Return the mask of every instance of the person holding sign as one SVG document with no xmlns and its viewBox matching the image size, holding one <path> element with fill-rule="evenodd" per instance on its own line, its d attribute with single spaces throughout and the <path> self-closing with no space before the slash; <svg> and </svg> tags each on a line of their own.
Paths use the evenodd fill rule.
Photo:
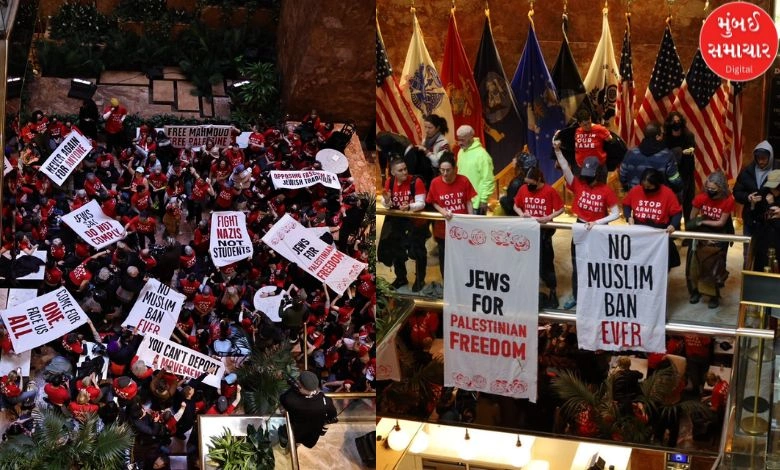
<svg viewBox="0 0 780 470">
<path fill-rule="evenodd" d="M 519 188 L 514 198 L 513 209 L 520 217 L 534 218 L 539 223 L 549 222 L 562 213 L 564 209 L 562 200 L 555 189 L 545 184 L 543 173 L 537 166 L 529 168 L 524 179 L 525 184 Z M 548 300 L 550 308 L 558 308 L 558 300 L 556 291 L 557 283 L 554 261 L 554 254 L 552 237 L 556 230 L 544 228 L 540 233 L 540 262 L 539 267 L 540 277 L 545 283 L 549 290 Z"/>
<path fill-rule="evenodd" d="M 630 190 L 623 200 L 624 216 L 630 224 L 644 225 L 666 230 L 670 234 L 679 228 L 682 215 L 682 209 L 675 194 L 668 186 L 664 185 L 664 174 L 654 168 L 647 168 L 641 173 L 639 185 L 635 186 Z M 669 269 L 680 265 L 680 257 L 676 246 L 673 241 L 669 239 Z"/>
<path fill-rule="evenodd" d="M 432 180 L 426 199 L 427 203 L 431 204 L 447 220 L 451 220 L 454 214 L 473 214 L 472 199 L 477 196 L 477 192 L 467 177 L 458 174 L 453 152 L 444 150 L 438 160 L 439 170 L 440 175 Z M 444 261 L 446 229 L 446 223 L 442 221 L 435 221 L 433 227 L 433 234 L 438 247 L 439 268 L 443 280 L 444 270 Z"/>
<path fill-rule="evenodd" d="M 607 169 L 601 165 L 599 157 L 591 156 L 584 158 L 579 176 L 575 177 L 566 159 L 560 149 L 560 141 L 553 140 L 553 144 L 556 157 L 568 187 L 574 194 L 572 210 L 577 217 L 577 223 L 585 223 L 585 229 L 590 230 L 595 224 L 606 224 L 617 219 L 619 215 L 618 199 L 614 192 L 609 186 L 602 182 L 598 175 L 602 173 Z M 577 272 L 575 244 L 572 239 L 571 247 L 572 269 L 572 281 L 573 297 L 563 305 L 565 309 L 570 309 L 576 306 L 577 292 Z"/>
<path fill-rule="evenodd" d="M 107 151 L 122 150 L 126 142 L 123 123 L 128 113 L 127 109 L 123 106 L 121 106 L 120 101 L 116 98 L 111 98 L 109 104 L 103 110 L 102 116 L 105 121 L 105 129 L 107 140 Z"/>
<path fill-rule="evenodd" d="M 694 240 L 687 256 L 686 265 L 686 277 L 690 298 L 690 303 L 694 304 L 699 302 L 702 293 L 710 297 L 708 308 L 717 308 L 719 304 L 719 288 L 723 286 L 729 274 L 726 268 L 728 242 L 720 242 L 708 240 Z M 704 186 L 705 192 L 697 195 L 692 202 L 691 218 L 690 228 L 695 231 L 731 234 L 735 233 L 731 217 L 735 205 L 735 201 L 729 190 L 725 174 L 719 170 L 709 175 Z"/>
</svg>

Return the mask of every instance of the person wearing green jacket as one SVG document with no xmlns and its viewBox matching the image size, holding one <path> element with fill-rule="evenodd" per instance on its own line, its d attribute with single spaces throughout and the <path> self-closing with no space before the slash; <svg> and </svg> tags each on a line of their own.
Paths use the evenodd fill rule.
<svg viewBox="0 0 780 470">
<path fill-rule="evenodd" d="M 467 125 L 462 125 L 457 129 L 456 140 L 460 148 L 457 159 L 457 166 L 459 174 L 466 176 L 477 192 L 477 196 L 472 199 L 472 205 L 476 214 L 485 215 L 487 211 L 487 204 L 488 200 L 495 190 L 495 182 L 493 172 L 493 163 L 492 158 L 482 145 L 479 139 L 475 137 L 474 129 Z"/>
</svg>

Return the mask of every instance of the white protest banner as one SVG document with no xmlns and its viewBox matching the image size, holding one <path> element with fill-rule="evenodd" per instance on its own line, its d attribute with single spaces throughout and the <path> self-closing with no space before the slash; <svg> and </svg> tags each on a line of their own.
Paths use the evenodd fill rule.
<svg viewBox="0 0 780 470">
<path fill-rule="evenodd" d="M 402 381 L 401 373 L 397 347 L 397 336 L 399 331 L 405 322 L 398 322 L 387 334 L 386 338 L 377 345 L 376 354 L 376 361 L 377 365 L 376 380 L 387 380 Z"/>
<path fill-rule="evenodd" d="M 166 125 L 164 128 L 165 135 L 170 139 L 172 147 L 179 148 L 184 148 L 189 145 L 193 147 L 200 147 L 206 144 L 206 139 L 212 139 L 216 145 L 222 148 L 227 147 L 231 142 L 231 134 L 232 130 L 231 126 L 225 125 L 217 125 L 181 126 Z"/>
<path fill-rule="evenodd" d="M 137 352 L 137 356 L 153 369 L 160 370 L 167 370 L 174 374 L 192 378 L 198 378 L 204 373 L 209 373 L 202 382 L 219 390 L 221 380 L 225 372 L 225 366 L 221 360 L 212 358 L 187 347 L 152 334 L 145 334 Z"/>
<path fill-rule="evenodd" d="M 266 234 L 261 240 L 279 254 L 308 272 L 319 280 L 324 282 L 336 292 L 341 295 L 367 265 L 348 256 L 331 245 L 326 244 L 288 214 L 285 214 Z"/>
<path fill-rule="evenodd" d="M 105 215 L 100 206 L 96 200 L 92 200 L 87 204 L 65 215 L 60 219 L 64 222 L 84 240 L 92 246 L 97 249 L 110 245 L 125 238 L 127 234 L 123 226 L 120 222 Z"/>
<path fill-rule="evenodd" d="M 11 164 L 7 157 L 4 157 L 4 166 L 3 170 L 4 176 L 6 175 L 13 170 L 14 170 L 14 168 Z"/>
<path fill-rule="evenodd" d="M 87 322 L 87 316 L 66 288 L 62 287 L 54 291 L 2 311 L 0 315 L 7 329 L 15 352 L 19 353 L 27 351 L 61 337 Z"/>
<path fill-rule="evenodd" d="M 272 322 L 280 322 L 281 320 L 279 313 L 279 309 L 282 302 L 285 297 L 289 297 L 287 293 L 283 291 L 277 295 L 275 293 L 278 287 L 274 286 L 265 286 L 257 290 L 253 299 L 253 303 L 256 310 L 263 312 Z"/>
<path fill-rule="evenodd" d="M 56 185 L 61 186 L 70 174 L 89 153 L 93 149 L 89 139 L 77 132 L 72 132 L 64 138 L 62 142 L 52 153 L 39 170 L 45 173 Z"/>
<path fill-rule="evenodd" d="M 175 291 L 154 278 L 150 278 L 141 290 L 137 299 L 123 325 L 135 327 L 135 333 L 140 334 L 152 333 L 160 337 L 169 338 L 174 329 L 185 300 L 186 296 Z"/>
<path fill-rule="evenodd" d="M 294 189 L 311 186 L 319 183 L 327 187 L 340 190 L 341 186 L 336 174 L 328 171 L 271 171 L 270 173 L 274 187 L 277 189 L 285 188 L 290 189 Z"/>
<path fill-rule="evenodd" d="M 577 335 L 579 347 L 586 350 L 665 352 L 665 323 L 669 235 L 663 230 L 639 225 L 621 226 L 597 225 L 586 231 L 584 224 L 574 224 L 573 229 L 573 238 L 576 248 L 578 290 L 577 301 Z"/>
<path fill-rule="evenodd" d="M 215 267 L 221 267 L 247 258 L 251 258 L 253 254 L 253 246 L 246 227 L 246 215 L 242 212 L 228 211 L 212 212 L 209 251 Z"/>
<path fill-rule="evenodd" d="M 455 216 L 447 225 L 444 303 L 444 385 L 516 398 L 526 398 L 535 403 L 537 395 L 537 347 L 540 226 L 534 219 Z"/>
<path fill-rule="evenodd" d="M 7 353 L 3 353 L 0 357 L 0 375 L 6 375 L 11 371 L 21 367 L 21 375 L 27 377 L 30 373 L 31 349 L 17 354 L 13 351 Z M 9 289 L 7 301 L 7 309 L 35 298 L 37 294 L 37 290 L 33 289 Z"/>
</svg>

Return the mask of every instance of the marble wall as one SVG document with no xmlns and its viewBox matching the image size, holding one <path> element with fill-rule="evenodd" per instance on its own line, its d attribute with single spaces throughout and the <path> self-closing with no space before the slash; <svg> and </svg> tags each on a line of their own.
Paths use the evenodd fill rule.
<svg viewBox="0 0 780 470">
<path fill-rule="evenodd" d="M 706 17 L 704 0 L 675 0 L 670 9 L 665 0 L 638 0 L 632 2 L 631 20 L 633 63 L 638 105 L 644 95 L 663 33 L 665 20 L 671 10 L 673 35 L 684 69 L 687 71 L 697 47 L 701 22 Z M 514 0 L 456 0 L 456 19 L 463 44 L 472 66 L 476 57 L 484 22 L 484 6 L 489 3 L 494 38 L 506 73 L 511 81 L 523 49 L 527 33 L 529 2 Z M 601 11 L 605 3 L 600 1 L 572 0 L 568 2 L 569 29 L 568 34 L 571 48 L 583 78 L 586 74 L 601 33 Z M 378 20 L 391 63 L 397 75 L 402 69 L 412 31 L 411 0 L 376 0 Z M 416 1 L 417 14 L 428 50 L 437 67 L 441 66 L 452 0 Z M 534 18 L 535 28 L 548 68 L 553 66 L 562 40 L 561 19 L 564 0 L 535 1 Z M 765 119 L 765 78 L 750 81 L 744 92 L 745 123 L 744 128 L 746 158 L 751 158 L 753 145 L 764 139 Z M 609 19 L 615 51 L 619 55 L 625 26 L 626 0 L 608 0 Z M 752 2 L 769 11 L 771 0 L 759 0 Z M 726 0 L 709 1 L 710 11 L 727 2 Z"/>
</svg>

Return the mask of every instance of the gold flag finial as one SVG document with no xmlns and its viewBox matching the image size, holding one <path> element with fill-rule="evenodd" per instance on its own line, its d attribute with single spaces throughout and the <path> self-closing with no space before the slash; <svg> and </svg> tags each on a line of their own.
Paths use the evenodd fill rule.
<svg viewBox="0 0 780 470">
<path fill-rule="evenodd" d="M 534 28 L 534 23 L 533 19 L 534 11 L 534 0 L 529 0 L 529 5 L 530 5 L 528 14 L 528 18 L 532 28 Z"/>
</svg>

